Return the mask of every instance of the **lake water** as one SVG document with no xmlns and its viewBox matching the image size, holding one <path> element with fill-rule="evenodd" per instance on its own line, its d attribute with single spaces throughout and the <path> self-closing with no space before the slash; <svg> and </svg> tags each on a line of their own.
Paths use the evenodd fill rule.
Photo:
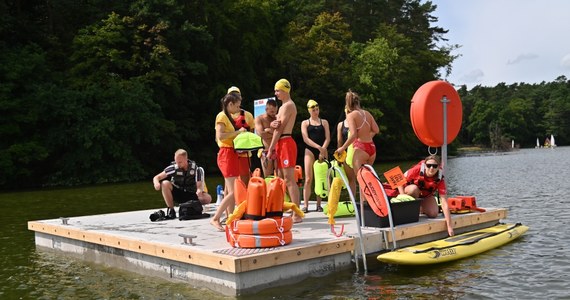
<svg viewBox="0 0 570 300">
<path fill-rule="evenodd" d="M 559 147 L 555 149 L 525 149 L 502 154 L 452 158 L 448 160 L 447 182 L 449 194 L 475 195 L 480 207 L 504 207 L 508 209 L 508 222 L 520 222 L 531 227 L 529 231 L 521 238 L 509 244 L 474 257 L 450 263 L 426 267 L 404 267 L 387 265 L 377 262 L 372 256 L 368 260 L 368 274 L 356 273 L 354 268 L 319 278 L 310 278 L 296 285 L 264 291 L 256 295 L 244 296 L 238 299 L 488 299 L 570 299 L 570 252 L 567 247 L 570 240 L 568 228 L 570 224 L 570 147 Z M 27 230 L 27 221 L 53 218 L 155 208 L 160 206 L 160 195 L 153 190 L 150 181 L 143 183 L 0 194 L 0 255 L 0 299 L 225 299 L 220 295 L 181 283 L 175 283 L 69 258 L 64 255 L 36 249 L 32 232 Z"/>
</svg>

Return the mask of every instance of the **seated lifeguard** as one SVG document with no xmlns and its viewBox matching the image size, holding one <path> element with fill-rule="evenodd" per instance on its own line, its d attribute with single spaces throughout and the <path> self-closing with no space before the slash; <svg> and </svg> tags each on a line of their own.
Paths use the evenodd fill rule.
<svg viewBox="0 0 570 300">
<path fill-rule="evenodd" d="M 434 195 L 435 191 L 438 191 L 439 198 L 441 206 L 447 225 L 447 229 L 449 236 L 454 236 L 447 200 L 446 186 L 445 181 L 439 167 L 441 161 L 438 155 L 430 155 L 410 169 L 404 173 L 407 183 L 404 187 L 398 187 L 399 193 L 409 195 L 415 198 L 422 198 L 421 206 L 421 210 L 428 218 L 436 218 L 439 213 L 439 207 Z"/>
<path fill-rule="evenodd" d="M 174 209 L 174 203 L 178 204 L 193 200 L 198 200 L 204 205 L 210 203 L 212 198 L 204 189 L 203 174 L 199 170 L 199 166 L 193 161 L 188 159 L 188 153 L 183 149 L 178 149 L 174 155 L 174 161 L 161 172 L 153 177 L 153 183 L 155 190 L 162 190 L 162 194 L 167 207 L 167 217 L 172 219 L 176 218 L 176 212 Z"/>
</svg>

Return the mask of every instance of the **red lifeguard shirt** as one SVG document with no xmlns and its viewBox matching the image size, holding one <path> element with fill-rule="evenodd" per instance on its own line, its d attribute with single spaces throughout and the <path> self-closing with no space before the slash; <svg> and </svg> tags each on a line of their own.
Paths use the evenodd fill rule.
<svg viewBox="0 0 570 300">
<path fill-rule="evenodd" d="M 447 193 L 446 186 L 444 178 L 437 182 L 438 176 L 437 174 L 432 177 L 422 176 L 425 183 L 424 187 L 419 186 L 421 191 L 421 197 L 426 197 L 432 195 L 437 188 L 439 195 L 446 195 Z M 422 162 L 421 162 L 405 172 L 404 175 L 406 178 L 407 182 L 413 182 L 421 178 L 420 174 Z M 427 188 L 430 186 L 436 186 L 432 192 Z M 438 172 L 442 172 L 439 169 Z M 425 175 L 425 169 L 424 172 Z"/>
</svg>

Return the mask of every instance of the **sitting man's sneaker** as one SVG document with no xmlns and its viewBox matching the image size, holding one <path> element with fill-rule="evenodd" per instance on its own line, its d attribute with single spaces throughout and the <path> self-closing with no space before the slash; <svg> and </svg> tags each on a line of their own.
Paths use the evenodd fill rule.
<svg viewBox="0 0 570 300">
<path fill-rule="evenodd" d="M 167 210 L 167 214 L 166 218 L 169 219 L 176 219 L 176 212 L 174 208 L 168 208 Z"/>
</svg>

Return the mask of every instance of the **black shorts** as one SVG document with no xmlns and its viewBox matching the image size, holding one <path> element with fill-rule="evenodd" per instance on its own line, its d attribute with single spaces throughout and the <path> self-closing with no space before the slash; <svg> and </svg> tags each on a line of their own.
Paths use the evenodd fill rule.
<svg viewBox="0 0 570 300">
<path fill-rule="evenodd" d="M 173 201 L 177 204 L 183 203 L 192 200 L 199 200 L 197 194 L 194 192 L 186 192 L 182 190 L 175 187 L 173 187 L 172 193 L 173 197 Z"/>
</svg>

